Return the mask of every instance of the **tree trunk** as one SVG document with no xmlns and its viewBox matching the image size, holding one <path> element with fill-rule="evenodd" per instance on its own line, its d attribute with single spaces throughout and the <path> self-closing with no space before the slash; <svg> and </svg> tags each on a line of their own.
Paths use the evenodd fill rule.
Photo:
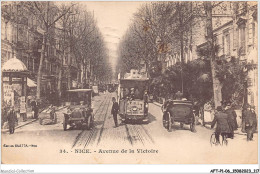
<svg viewBox="0 0 260 174">
<path fill-rule="evenodd" d="M 213 40 L 214 36 L 213 35 L 212 14 L 212 5 L 210 1 L 205 1 L 204 4 L 206 15 L 206 22 L 207 38 L 207 42 L 209 50 L 210 61 L 212 77 L 213 85 L 213 96 L 215 108 L 218 106 L 221 106 L 221 102 L 222 100 L 220 83 L 218 79 L 216 77 L 215 57 L 215 52 Z"/>
<path fill-rule="evenodd" d="M 37 99 L 40 99 L 41 95 L 41 85 L 42 73 L 43 63 L 45 56 L 45 49 L 47 37 L 47 31 L 45 34 L 44 32 L 43 39 L 41 53 L 40 62 L 38 70 L 37 79 Z"/>
<path fill-rule="evenodd" d="M 183 49 L 184 45 L 183 36 L 183 26 L 184 28 L 183 23 L 183 16 L 182 12 L 183 14 L 182 8 L 182 4 L 183 6 L 182 2 L 178 2 L 177 6 L 179 14 L 178 13 L 179 17 L 179 23 L 180 27 L 179 25 L 180 35 L 180 50 L 181 62 L 184 63 L 184 54 Z"/>
<path fill-rule="evenodd" d="M 58 81 L 57 92 L 58 90 L 58 97 L 60 100 L 61 96 L 61 92 L 62 80 L 62 64 L 59 70 Z"/>
<path fill-rule="evenodd" d="M 82 81 L 83 85 L 83 88 L 85 88 L 86 84 L 86 66 L 87 65 L 83 64 L 83 75 L 82 79 L 83 83 Z"/>
<path fill-rule="evenodd" d="M 69 91 L 70 90 L 72 85 L 71 76 L 71 66 L 69 66 L 68 69 L 68 82 L 67 80 L 68 86 Z"/>
</svg>

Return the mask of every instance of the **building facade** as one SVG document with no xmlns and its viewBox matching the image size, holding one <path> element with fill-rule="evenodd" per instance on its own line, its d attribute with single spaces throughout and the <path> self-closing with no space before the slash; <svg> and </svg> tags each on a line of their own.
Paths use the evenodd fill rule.
<svg viewBox="0 0 260 174">
<path fill-rule="evenodd" d="M 1 61 L 2 65 L 8 60 L 15 57 L 22 61 L 26 66 L 29 72 L 29 78 L 36 82 L 42 49 L 42 45 L 43 35 L 45 31 L 45 27 L 42 23 L 36 16 L 31 14 L 26 6 L 26 2 L 6 2 L 2 3 L 1 30 Z M 41 89 L 41 95 L 45 96 L 57 90 L 59 77 L 59 71 L 62 67 L 62 89 L 65 90 L 72 88 L 74 79 L 77 81 L 80 68 L 79 69 L 75 61 L 76 61 L 69 49 L 65 50 L 65 55 L 59 43 L 60 35 L 56 32 L 55 25 L 49 28 L 45 51 L 45 58 L 43 62 Z M 50 19 L 54 21 L 56 14 L 55 9 L 57 8 L 53 2 L 48 3 L 52 8 L 54 13 L 50 13 Z"/>
<path fill-rule="evenodd" d="M 253 69 L 248 70 L 247 86 L 248 92 L 247 102 L 251 105 L 257 107 L 258 85 L 257 76 L 258 78 L 257 69 L 258 60 L 257 57 L 257 51 L 258 47 L 257 36 L 258 27 L 257 18 L 257 2 L 223 2 L 213 8 L 213 16 L 212 20 L 213 24 L 213 31 L 215 44 L 218 45 L 218 50 L 215 55 L 230 61 L 232 57 L 240 60 L 241 64 L 248 63 L 253 65 Z M 204 16 L 199 16 L 193 15 L 190 21 L 187 25 L 189 25 L 188 30 L 184 32 L 185 34 L 184 38 L 185 38 L 183 49 L 184 55 L 184 62 L 186 63 L 195 59 L 199 58 L 200 55 L 196 54 L 198 49 L 206 47 L 207 43 L 206 44 L 207 30 Z M 181 61 L 180 56 L 180 47 L 173 48 L 167 55 L 165 61 L 168 68 Z M 218 85 L 219 96 L 221 97 L 221 84 Z"/>
</svg>

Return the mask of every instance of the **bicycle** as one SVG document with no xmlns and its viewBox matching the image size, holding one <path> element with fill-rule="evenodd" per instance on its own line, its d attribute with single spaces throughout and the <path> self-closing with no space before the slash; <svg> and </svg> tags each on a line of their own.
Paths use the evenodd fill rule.
<svg viewBox="0 0 260 174">
<path fill-rule="evenodd" d="M 216 137 L 216 132 L 215 132 L 211 135 L 210 140 L 211 147 L 213 145 L 218 145 L 219 144 L 223 146 L 224 145 L 228 146 L 226 145 L 228 145 L 227 135 L 224 133 L 219 134 L 222 136 L 218 137 L 222 139 L 222 141 L 217 142 Z"/>
</svg>

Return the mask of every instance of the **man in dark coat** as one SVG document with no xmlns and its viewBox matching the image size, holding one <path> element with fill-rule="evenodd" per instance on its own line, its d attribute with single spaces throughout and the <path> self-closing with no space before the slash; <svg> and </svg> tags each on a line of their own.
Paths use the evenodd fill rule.
<svg viewBox="0 0 260 174">
<path fill-rule="evenodd" d="M 113 116 L 114 121 L 115 123 L 115 127 L 118 127 L 117 115 L 119 110 L 119 106 L 117 102 L 116 101 L 115 97 L 113 97 L 112 100 L 113 104 L 112 108 L 111 113 Z"/>
<path fill-rule="evenodd" d="M 216 111 L 215 116 L 211 125 L 211 128 L 213 128 L 217 122 L 217 126 L 215 131 L 216 139 L 217 143 L 219 143 L 219 135 L 221 135 L 224 140 L 224 136 L 228 136 L 226 135 L 231 133 L 231 132 L 229 124 L 228 115 L 222 111 L 222 107 L 220 106 L 217 107 L 217 113 Z"/>
<path fill-rule="evenodd" d="M 39 106 L 38 101 L 35 101 L 33 108 L 34 114 L 34 119 L 38 119 L 39 110 Z"/>
<path fill-rule="evenodd" d="M 15 123 L 17 122 L 17 118 L 16 114 L 14 110 L 14 108 L 15 107 L 11 106 L 9 111 L 7 113 L 7 118 L 9 126 L 9 130 L 10 134 L 13 134 L 15 129 Z"/>
<path fill-rule="evenodd" d="M 237 116 L 236 113 L 231 106 L 230 103 L 228 103 L 226 108 L 225 112 L 228 116 L 228 119 L 230 124 L 231 134 L 228 136 L 233 139 L 234 137 L 234 131 L 237 130 L 238 126 L 237 125 L 237 119 L 236 121 Z"/>
<path fill-rule="evenodd" d="M 149 96 L 147 90 L 144 91 L 143 99 L 145 103 L 148 103 L 149 99 Z"/>
<path fill-rule="evenodd" d="M 247 139 L 248 141 L 252 141 L 253 139 L 253 135 L 257 127 L 257 121 L 256 114 L 253 108 L 249 106 L 247 110 L 244 111 L 245 121 L 245 130 L 247 134 Z"/>
</svg>

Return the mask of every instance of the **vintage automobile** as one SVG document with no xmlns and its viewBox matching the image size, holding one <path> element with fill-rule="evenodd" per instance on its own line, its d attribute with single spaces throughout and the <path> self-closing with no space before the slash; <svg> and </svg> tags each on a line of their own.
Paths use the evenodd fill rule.
<svg viewBox="0 0 260 174">
<path fill-rule="evenodd" d="M 195 117 L 193 111 L 193 104 L 191 101 L 175 100 L 168 100 L 163 104 L 162 108 L 163 112 L 163 125 L 168 131 L 172 131 L 172 130 L 174 123 L 175 122 L 179 122 L 181 127 L 183 127 L 184 124 L 190 125 L 190 130 L 191 132 L 195 132 Z"/>
<path fill-rule="evenodd" d="M 116 91 L 118 85 L 113 83 L 109 83 L 111 84 L 107 84 L 107 88 L 108 92 L 110 92 L 111 93 Z"/>
<path fill-rule="evenodd" d="M 148 85 L 149 79 L 145 78 L 133 78 L 131 79 L 120 79 L 118 90 L 119 111 L 119 115 L 123 119 L 121 120 L 126 122 L 131 120 L 136 121 L 141 121 L 147 123 L 148 121 L 148 96 L 144 96 L 148 88 Z"/>
<path fill-rule="evenodd" d="M 68 124 L 72 127 L 79 127 L 83 129 L 84 129 L 84 125 L 88 130 L 93 127 L 94 121 L 93 109 L 91 107 L 91 102 L 92 90 L 90 89 L 74 89 L 72 90 L 67 90 L 66 93 L 67 100 L 66 105 L 68 106 L 67 111 L 64 115 L 63 124 L 64 131 L 68 130 L 67 129 Z"/>
</svg>

